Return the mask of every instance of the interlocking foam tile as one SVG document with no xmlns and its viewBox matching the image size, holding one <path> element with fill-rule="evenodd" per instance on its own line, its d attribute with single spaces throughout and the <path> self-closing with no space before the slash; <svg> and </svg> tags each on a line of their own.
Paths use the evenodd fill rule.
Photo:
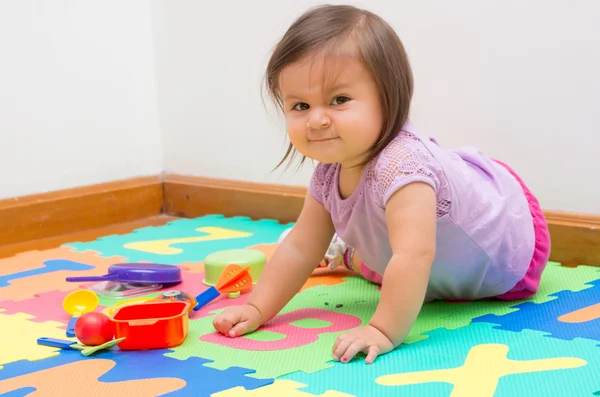
<svg viewBox="0 0 600 397">
<path fill-rule="evenodd" d="M 555 293 L 562 291 L 570 291 L 574 292 L 581 291 L 591 288 L 590 282 L 595 280 L 600 279 L 600 269 L 596 267 L 582 265 L 575 268 L 571 268 L 562 266 L 558 263 L 554 262 L 549 262 L 542 276 L 538 292 L 532 298 L 528 300 L 535 303 L 544 303 L 556 299 Z"/>
<path fill-rule="evenodd" d="M 600 364 L 600 351 L 595 342 L 584 339 L 569 341 L 544 337 L 544 333 L 530 330 L 516 333 L 494 329 L 491 324 L 478 323 L 467 327 L 452 331 L 440 329 L 431 332 L 431 338 L 418 343 L 403 346 L 387 354 L 378 357 L 373 364 L 367 365 L 363 359 L 356 359 L 346 364 L 337 363 L 332 367 L 313 374 L 299 372 L 287 375 L 277 380 L 288 379 L 307 384 L 306 391 L 316 394 L 332 389 L 359 396 L 450 396 L 454 397 L 561 396 L 580 396 L 589 395 L 600 387 L 600 379 L 597 375 Z"/>
<path fill-rule="evenodd" d="M 33 392 L 35 392 L 36 388 L 32 387 L 25 387 L 27 388 L 23 388 L 5 393 L 1 394 L 2 397 L 24 397 L 29 395 Z"/>
<path fill-rule="evenodd" d="M 145 261 L 168 264 L 178 264 L 188 262 L 199 262 L 212 252 L 229 249 L 241 249 L 252 245 L 276 243 L 280 235 L 289 225 L 283 225 L 273 220 L 260 220 L 256 221 L 246 217 L 236 217 L 226 218 L 221 215 L 210 215 L 193 219 L 184 219 L 171 222 L 163 226 L 137 229 L 132 233 L 124 235 L 113 235 L 101 238 L 91 242 L 70 243 L 66 245 L 80 251 L 91 250 L 96 251 L 104 255 L 118 255 L 123 256 L 134 262 Z"/>
<path fill-rule="evenodd" d="M 81 286 L 76 283 L 66 283 L 63 278 L 73 274 L 106 274 L 109 265 L 120 262 L 156 262 L 177 265 L 182 267 L 184 282 L 168 289 L 179 289 L 196 295 L 208 288 L 202 282 L 205 256 L 214 251 L 237 248 L 258 249 L 271 257 L 281 232 L 290 226 L 271 221 L 209 216 L 196 219 L 176 221 L 166 226 L 140 229 L 124 236 L 111 236 L 88 243 L 74 243 L 59 249 L 28 253 L 0 261 L 0 274 L 11 285 L 0 288 L 0 308 L 6 306 L 9 310 L 0 313 L 0 329 L 26 330 L 26 335 L 9 335 L 0 341 L 0 363 L 9 362 L 0 373 L 0 394 L 5 390 L 13 396 L 25 395 L 36 388 L 39 394 L 53 394 L 46 386 L 59 368 L 67 367 L 77 378 L 75 383 L 58 392 L 61 396 L 87 395 L 88 389 L 108 394 L 123 394 L 123 388 L 105 389 L 114 382 L 156 377 L 176 395 L 202 395 L 197 390 L 219 396 L 242 395 L 326 396 L 375 395 L 442 395 L 465 396 L 460 374 L 469 373 L 469 392 L 476 390 L 484 397 L 494 384 L 495 396 L 520 395 L 590 395 L 600 387 L 593 375 L 599 366 L 595 341 L 580 339 L 569 341 L 553 338 L 539 331 L 507 332 L 485 323 L 470 324 L 472 319 L 491 314 L 508 318 L 519 313 L 523 301 L 436 302 L 426 304 L 403 346 L 367 367 L 362 359 L 345 365 L 331 361 L 331 347 L 340 332 L 366 323 L 376 309 L 380 292 L 376 286 L 345 270 L 317 269 L 294 298 L 275 319 L 252 334 L 232 339 L 217 334 L 212 325 L 213 316 L 228 305 L 244 303 L 247 295 L 234 299 L 222 298 L 191 314 L 189 335 L 183 345 L 171 350 L 144 352 L 120 352 L 117 348 L 86 359 L 79 353 L 35 345 L 35 338 L 46 336 L 67 339 L 63 330 L 68 315 L 62 312 L 62 295 Z M 563 300 L 574 301 L 562 320 L 600 317 L 600 306 L 572 312 L 593 303 L 594 284 L 585 284 L 600 278 L 599 268 L 581 266 L 574 270 L 550 262 L 543 276 L 540 292 L 528 302 L 560 307 Z M 93 269 L 67 270 L 43 266 L 50 260 L 71 261 Z M 110 362 L 109 366 L 91 368 L 95 375 L 80 380 L 81 362 Z M 561 357 L 560 361 L 522 363 L 501 358 L 507 349 L 511 360 L 545 360 L 553 355 Z M 100 308 L 117 303 L 117 299 L 100 298 Z M 253 391 L 249 389 L 272 381 L 272 377 L 294 373 Z M 589 294 L 589 302 L 586 297 L 579 308 L 575 303 L 578 294 Z M 428 377 L 437 377 L 438 381 L 409 385 Z M 154 385 L 151 393 L 141 390 L 133 395 L 158 394 Z M 579 326 L 576 335 L 586 334 L 582 324 L 567 324 Z M 499 377 L 502 370 L 504 375 L 496 385 L 490 374 Z M 473 382 L 475 374 L 486 381 Z M 59 318 L 64 315 L 64 321 L 42 321 Z M 7 327 L 7 318 L 17 325 Z M 201 389 L 205 383 L 216 389 Z M 10 392 L 4 387 L 13 381 Z M 35 373 L 45 377 L 38 381 Z M 25 278 L 15 278 L 16 272 Z M 589 361 L 583 367 L 580 360 Z M 557 366 L 565 370 L 550 370 Z M 481 356 L 488 359 L 480 364 Z"/>
<path fill-rule="evenodd" d="M 439 328 L 456 329 L 470 325 L 473 319 L 486 315 L 494 315 L 500 317 L 518 311 L 524 301 L 481 300 L 468 302 L 446 302 L 436 301 L 425 304 L 419 316 L 404 343 L 410 344 L 427 338 L 426 332 Z M 587 266 L 580 266 L 576 269 L 564 267 L 557 263 L 550 262 L 543 274 L 538 293 L 526 301 L 537 303 L 549 302 L 556 299 L 556 293 L 563 290 L 578 291 L 588 290 L 592 286 L 586 283 L 600 278 L 599 268 Z"/>
<path fill-rule="evenodd" d="M 40 323 L 33 322 L 29 320 L 33 317 L 24 313 L 10 314 L 3 314 L 4 310 L 0 308 L 0 329 L 2 333 L 0 339 L 0 369 L 5 364 L 21 360 L 28 360 L 33 361 L 51 357 L 57 355 L 57 349 L 37 345 L 36 340 L 40 337 L 47 337 L 64 339 L 68 339 L 65 334 L 65 330 L 60 328 L 63 324 L 57 322 L 51 321 Z"/>
<path fill-rule="evenodd" d="M 52 267 L 48 268 L 44 263 L 50 259 L 55 258 L 69 259 L 76 260 L 68 256 L 73 254 L 73 250 L 61 247 L 59 248 L 40 251 L 31 251 L 23 253 L 20 253 L 14 256 L 0 259 L 0 276 L 5 276 L 17 274 L 23 272 L 35 271 L 36 269 L 40 273 L 51 271 Z"/>
<path fill-rule="evenodd" d="M 52 292 L 43 293 L 36 297 L 20 301 L 0 301 L 0 308 L 6 309 L 4 314 L 23 313 L 34 316 L 27 321 L 40 322 L 53 321 L 63 323 L 61 328 L 65 328 L 71 316 L 63 309 L 62 303 L 64 298 L 69 292 L 57 291 L 50 291 Z"/>
<path fill-rule="evenodd" d="M 212 393 L 237 387 L 250 390 L 273 383 L 274 379 L 256 379 L 245 375 L 254 371 L 236 366 L 223 371 L 216 370 L 202 365 L 210 361 L 195 357 L 184 361 L 170 358 L 164 356 L 165 350 L 133 351 L 121 351 L 114 347 L 111 351 L 103 352 L 87 358 L 74 351 L 61 351 L 59 356 L 27 365 L 21 361 L 6 366 L 6 374 L 0 371 L 0 379 L 13 379 L 25 374 L 50 371 L 52 367 L 68 365 L 81 361 L 104 361 L 112 363 L 107 369 L 105 374 L 96 374 L 92 377 L 87 377 L 86 383 L 73 382 L 71 394 L 78 391 L 80 395 L 89 395 L 86 391 L 90 383 L 112 384 L 116 382 L 151 379 L 176 379 L 180 381 L 168 396 L 176 397 L 185 396 L 208 396 Z M 21 386 L 40 386 L 39 384 L 27 383 L 23 381 L 13 381 Z M 0 390 L 3 386 L 5 381 L 0 382 Z M 119 395 L 123 395 L 119 389 Z"/>
<path fill-rule="evenodd" d="M 518 306 L 519 310 L 508 315 L 502 316 L 487 315 L 472 320 L 476 322 L 483 322 L 497 324 L 500 329 L 512 331 L 521 331 L 525 329 L 530 329 L 548 332 L 552 337 L 561 339 L 586 338 L 600 341 L 600 294 L 600 279 L 589 284 L 594 287 L 576 293 L 565 291 L 554 294 L 558 299 L 541 304 L 537 304 L 530 302 L 524 303 Z"/>
<path fill-rule="evenodd" d="M 301 291 L 310 288 L 321 285 L 325 286 L 329 285 L 330 286 L 343 283 L 347 281 L 348 277 L 352 277 L 363 278 L 356 273 L 355 273 L 346 269 L 338 268 L 331 270 L 327 268 L 318 268 L 313 271 L 312 276 L 307 280 L 301 289 Z"/>
<path fill-rule="evenodd" d="M 242 365 L 256 370 L 256 377 L 275 377 L 298 370 L 313 372 L 326 368 L 331 365 L 331 347 L 340 332 L 363 324 L 368 321 L 375 309 L 379 293 L 374 286 L 359 278 L 349 278 L 345 283 L 331 286 L 317 286 L 298 293 L 271 322 L 275 331 L 269 331 L 268 323 L 254 333 L 234 339 L 218 337 L 212 323 L 213 316 L 208 316 L 190 321 L 190 330 L 186 342 L 166 355 L 174 358 L 183 359 L 197 355 L 215 361 L 207 366 L 219 369 L 225 369 L 234 365 Z M 332 315 L 324 316 L 321 310 L 331 311 Z M 283 350 L 268 350 L 269 344 Z M 235 343 L 237 348 L 221 345 Z M 336 309 L 337 304 L 343 305 Z"/>
<path fill-rule="evenodd" d="M 77 271 L 93 269 L 94 266 L 84 264 L 68 260 L 60 259 L 48 260 L 43 262 L 43 267 L 19 272 L 2 276 L 0 276 L 0 287 L 8 286 L 10 281 L 15 279 L 28 277 L 39 274 L 50 273 L 62 270 L 73 271 Z"/>
<path fill-rule="evenodd" d="M 184 361 L 178 360 L 164 356 L 165 350 L 158 351 L 136 352 L 136 355 L 128 354 L 132 352 L 122 352 L 114 357 L 118 364 L 117 371 L 113 371 L 101 377 L 99 381 L 113 381 L 137 378 L 157 377 L 164 376 L 178 377 L 186 381 L 186 387 L 168 396 L 208 396 L 212 393 L 238 386 L 248 389 L 255 389 L 273 383 L 274 378 L 260 379 L 245 376 L 254 372 L 254 370 L 233 366 L 221 371 L 203 365 L 211 361 L 202 358 L 192 357 Z"/>
<path fill-rule="evenodd" d="M 277 380 L 272 384 L 259 389 L 251 390 L 246 390 L 241 387 L 238 387 L 213 394 L 212 397 L 312 397 L 355 397 L 352 395 L 330 390 L 318 396 L 304 391 L 298 390 L 296 389 L 307 386 L 304 384 L 289 380 Z"/>
<path fill-rule="evenodd" d="M 204 341 L 236 349 L 260 351 L 269 351 L 291 349 L 311 344 L 317 341 L 320 333 L 329 333 L 347 330 L 357 327 L 363 322 L 357 317 L 322 309 L 301 309 L 276 316 L 273 320 L 248 337 L 236 338 L 231 338 L 216 332 L 204 335 L 200 339 Z"/>
<path fill-rule="evenodd" d="M 124 261 L 122 257 L 103 258 L 92 252 L 74 252 L 71 248 L 62 247 L 62 248 L 43 251 L 33 251 L 20 254 L 10 258 L 0 260 L 0 270 L 5 266 L 10 269 L 9 275 L 29 269 L 43 269 L 45 263 L 51 260 L 58 260 L 75 262 L 80 265 L 73 264 L 69 266 L 86 266 L 86 270 L 57 270 L 50 272 L 34 274 L 24 278 L 11 279 L 8 286 L 0 287 L 0 300 L 8 300 L 19 301 L 32 298 L 37 294 L 53 291 L 71 291 L 79 288 L 79 284 L 65 281 L 66 277 L 73 276 L 93 276 L 106 274 L 109 266 Z"/>
<path fill-rule="evenodd" d="M 108 382 L 100 380 L 107 371 L 114 372 L 115 361 L 106 359 L 97 358 L 93 359 L 82 360 L 59 364 L 55 361 L 51 361 L 52 365 L 35 372 L 29 371 L 32 365 L 24 366 L 19 376 L 13 377 L 0 381 L 0 393 L 4 392 L 30 390 L 34 387 L 36 391 L 33 395 L 70 397 L 123 395 L 138 396 L 155 396 L 179 390 L 186 386 L 186 382 L 176 377 L 159 377 L 150 379 L 130 380 Z M 74 354 L 80 353 L 70 352 Z"/>
</svg>

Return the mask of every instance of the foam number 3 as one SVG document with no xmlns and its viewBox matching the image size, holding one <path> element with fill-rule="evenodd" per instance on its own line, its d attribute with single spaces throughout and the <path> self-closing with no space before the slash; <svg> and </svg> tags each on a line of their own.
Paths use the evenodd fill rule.
<svg viewBox="0 0 600 397">
<path fill-rule="evenodd" d="M 216 332 L 204 335 L 200 339 L 204 341 L 237 349 L 257 351 L 263 351 L 291 349 L 317 342 L 319 334 L 343 331 L 359 326 L 362 322 L 360 318 L 342 313 L 313 308 L 306 308 L 279 315 L 273 319 L 254 334 L 236 338 L 231 338 Z M 254 335 L 264 333 L 284 336 L 278 340 L 260 340 Z M 320 325 L 307 327 L 293 324 L 308 321 L 321 323 Z M 293 331 L 302 327 L 302 332 Z"/>
<path fill-rule="evenodd" d="M 175 238 L 171 239 L 159 240 L 141 241 L 129 243 L 124 245 L 125 248 L 160 255 L 174 255 L 179 254 L 184 251 L 179 248 L 170 247 L 174 244 L 193 243 L 226 239 L 242 238 L 252 236 L 252 233 L 242 232 L 235 230 L 216 227 L 203 227 L 195 229 L 208 235 L 193 237 Z"/>
</svg>

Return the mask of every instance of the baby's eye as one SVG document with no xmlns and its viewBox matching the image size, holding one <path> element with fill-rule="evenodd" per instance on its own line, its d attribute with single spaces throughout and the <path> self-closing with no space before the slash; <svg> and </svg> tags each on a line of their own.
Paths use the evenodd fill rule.
<svg viewBox="0 0 600 397">
<path fill-rule="evenodd" d="M 332 103 L 332 104 L 336 105 L 340 105 L 345 103 L 351 99 L 346 96 L 337 96 L 333 98 Z"/>
<path fill-rule="evenodd" d="M 296 103 L 292 108 L 292 110 L 300 111 L 307 110 L 311 107 L 308 104 L 304 103 Z"/>
</svg>

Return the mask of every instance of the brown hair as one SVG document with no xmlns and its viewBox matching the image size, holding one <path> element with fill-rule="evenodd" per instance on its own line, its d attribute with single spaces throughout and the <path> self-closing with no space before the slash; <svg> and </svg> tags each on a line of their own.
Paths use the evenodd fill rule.
<svg viewBox="0 0 600 397">
<path fill-rule="evenodd" d="M 346 5 L 325 5 L 312 8 L 298 18 L 290 27 L 276 46 L 267 66 L 265 82 L 267 90 L 276 104 L 283 110 L 283 102 L 279 86 L 279 75 L 283 68 L 311 54 L 321 51 L 327 52 L 341 47 L 352 47 L 354 56 L 358 58 L 372 75 L 379 90 L 384 122 L 378 139 L 372 148 L 366 162 L 371 161 L 395 138 L 408 118 L 413 91 L 413 78 L 411 68 L 403 45 L 396 33 L 382 18 L 368 11 Z M 297 153 L 290 142 L 286 153 L 276 168 L 288 159 L 292 161 Z M 303 156 L 300 165 L 307 159 Z"/>
</svg>

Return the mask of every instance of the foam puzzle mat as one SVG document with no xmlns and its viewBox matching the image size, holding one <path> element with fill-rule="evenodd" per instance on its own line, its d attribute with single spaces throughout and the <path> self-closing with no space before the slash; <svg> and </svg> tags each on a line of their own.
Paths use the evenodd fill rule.
<svg viewBox="0 0 600 397">
<path fill-rule="evenodd" d="M 70 316 L 62 307 L 63 298 L 73 290 L 90 287 L 91 283 L 66 283 L 66 276 L 104 275 L 111 264 L 126 262 L 152 262 L 181 267 L 183 282 L 167 289 L 183 290 L 195 296 L 208 288 L 204 283 L 204 258 L 212 252 L 230 249 L 255 249 L 271 256 L 281 233 L 293 224 L 281 224 L 275 221 L 215 215 L 174 221 L 163 226 L 142 228 L 125 235 L 111 235 L 88 242 L 73 242 L 54 249 L 26 252 L 0 261 L 0 396 L 165 396 L 264 397 L 438 396 L 447 397 L 570 396 L 600 396 L 600 268 L 581 265 L 573 269 L 549 262 L 537 295 L 525 301 L 427 302 L 404 344 L 367 366 L 361 356 L 344 365 L 331 359 L 331 347 L 338 334 L 367 323 L 375 310 L 380 292 L 377 286 L 348 271 L 317 269 L 300 291 L 276 317 L 253 333 L 236 339 L 217 334 L 212 325 L 212 318 L 226 306 L 243 303 L 246 297 L 218 299 L 189 316 L 189 332 L 182 345 L 169 349 L 123 351 L 116 347 L 85 357 L 80 352 L 38 345 L 37 337 L 67 339 L 65 332 Z M 102 311 L 120 301 L 101 297 L 96 311 Z M 165 290 L 143 296 L 154 297 Z"/>
</svg>

